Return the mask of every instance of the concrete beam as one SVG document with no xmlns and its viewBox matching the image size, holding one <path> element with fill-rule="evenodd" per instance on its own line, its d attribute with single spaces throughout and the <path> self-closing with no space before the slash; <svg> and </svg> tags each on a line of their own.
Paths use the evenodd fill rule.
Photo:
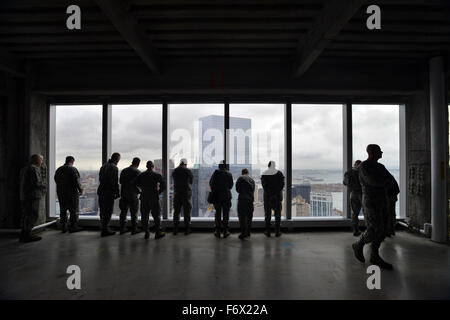
<svg viewBox="0 0 450 320">
<path fill-rule="evenodd" d="M 331 40 L 343 29 L 346 24 L 354 15 L 357 11 L 367 0 L 344 0 L 342 1 L 333 1 L 326 4 L 323 11 L 317 20 L 315 24 L 308 34 L 301 47 L 300 54 L 294 67 L 294 77 L 300 76 L 307 71 Z"/>
<path fill-rule="evenodd" d="M 17 59 L 11 54 L 7 51 L 2 49 L 0 49 L 0 71 L 3 71 L 17 77 L 21 77 L 24 78 L 26 77 L 25 73 L 21 71 L 20 66 L 19 60 Z"/>
<path fill-rule="evenodd" d="M 119 32 L 153 73 L 160 73 L 160 69 L 156 51 L 151 43 L 151 40 L 144 30 L 143 31 L 127 10 L 127 5 L 124 1 L 104 0 L 96 0 L 96 2 Z"/>
</svg>

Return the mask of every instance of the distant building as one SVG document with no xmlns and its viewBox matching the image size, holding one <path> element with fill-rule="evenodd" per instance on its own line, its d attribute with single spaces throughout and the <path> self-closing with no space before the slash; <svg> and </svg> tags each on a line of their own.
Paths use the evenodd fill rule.
<svg viewBox="0 0 450 320">
<path fill-rule="evenodd" d="M 332 194 L 329 192 L 312 192 L 310 193 L 311 199 L 311 212 L 310 216 L 317 217 L 333 216 L 333 203 Z"/>
<path fill-rule="evenodd" d="M 309 217 L 310 215 L 310 204 L 307 203 L 305 199 L 303 199 L 301 195 L 297 195 L 295 198 L 295 216 L 298 217 Z"/>
<path fill-rule="evenodd" d="M 292 188 L 292 198 L 295 198 L 300 195 L 302 199 L 303 199 L 307 202 L 305 203 L 311 204 L 310 194 L 311 192 L 311 186 L 309 182 L 308 183 L 293 185 Z"/>
<path fill-rule="evenodd" d="M 212 141 L 204 141 L 205 133 L 209 130 L 216 130 L 223 138 L 224 117 L 219 115 L 210 115 L 199 119 L 200 123 L 199 130 L 200 141 L 199 152 L 201 153 L 199 156 L 199 184 L 198 195 L 199 209 L 203 211 L 206 216 L 213 216 L 213 210 L 205 212 L 209 205 L 206 200 L 208 192 L 210 191 L 209 184 L 209 180 L 212 174 L 217 167 L 219 161 L 224 160 L 216 158 L 211 164 L 211 159 L 202 157 L 209 154 L 208 148 L 211 148 Z M 240 175 L 243 168 L 247 168 L 252 173 L 251 158 L 251 119 L 235 117 L 230 117 L 230 141 L 229 168 L 235 182 Z M 230 216 L 237 216 L 237 202 L 238 194 L 233 186 L 232 193 L 232 206 L 230 212 Z M 223 149 L 223 139 L 218 143 L 216 143 L 216 147 Z"/>
</svg>

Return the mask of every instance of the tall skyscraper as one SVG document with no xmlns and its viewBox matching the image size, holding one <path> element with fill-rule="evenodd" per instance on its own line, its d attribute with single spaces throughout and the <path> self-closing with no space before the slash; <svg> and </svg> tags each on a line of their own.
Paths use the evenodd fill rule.
<svg viewBox="0 0 450 320">
<path fill-rule="evenodd" d="M 209 206 L 206 200 L 209 190 L 209 180 L 212 174 L 217 167 L 219 162 L 225 158 L 223 152 L 224 148 L 223 143 L 224 131 L 223 133 L 224 123 L 224 117 L 217 115 L 211 115 L 206 117 L 200 118 L 199 131 L 200 140 L 199 151 L 199 186 L 198 195 L 199 209 L 206 208 Z M 251 160 L 251 151 L 252 147 L 251 142 L 251 119 L 235 117 L 230 117 L 229 144 L 229 167 L 235 181 L 241 173 L 242 168 L 248 168 L 252 173 Z M 237 216 L 237 193 L 233 186 L 232 195 L 232 207 L 230 215 Z M 212 214 L 214 212 L 210 212 L 207 216 Z"/>
</svg>

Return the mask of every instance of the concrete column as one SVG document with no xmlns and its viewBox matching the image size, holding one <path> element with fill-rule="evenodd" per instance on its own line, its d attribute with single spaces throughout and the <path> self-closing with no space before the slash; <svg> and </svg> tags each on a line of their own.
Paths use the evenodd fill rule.
<svg viewBox="0 0 450 320">
<path fill-rule="evenodd" d="M 429 62 L 430 82 L 430 102 L 431 146 L 431 189 L 432 235 L 431 240 L 438 242 L 447 242 L 448 235 L 447 212 L 446 172 L 447 168 L 448 132 L 448 111 L 446 102 L 445 65 L 443 57 L 432 57 Z"/>
</svg>

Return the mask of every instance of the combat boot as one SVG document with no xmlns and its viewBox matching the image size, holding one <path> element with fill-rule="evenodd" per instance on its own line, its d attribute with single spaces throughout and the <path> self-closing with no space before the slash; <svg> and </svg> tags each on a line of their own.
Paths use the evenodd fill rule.
<svg viewBox="0 0 450 320">
<path fill-rule="evenodd" d="M 393 270 L 393 265 L 383 260 L 379 255 L 379 245 L 375 244 L 372 243 L 372 250 L 370 259 L 370 263 L 374 265 L 376 265 L 383 269 L 389 270 Z"/>
<path fill-rule="evenodd" d="M 149 239 L 150 233 L 148 230 L 144 232 L 146 233 L 145 234 L 144 239 Z"/>
<path fill-rule="evenodd" d="M 228 231 L 228 227 L 225 227 L 223 233 L 223 237 L 226 238 L 229 236 L 230 236 L 230 232 Z"/>
<path fill-rule="evenodd" d="M 159 239 L 165 236 L 165 232 L 164 232 L 160 230 L 158 230 L 155 234 L 155 239 Z"/>
<path fill-rule="evenodd" d="M 242 233 L 237 237 L 242 240 L 246 238 L 248 236 L 246 234 Z"/>
<path fill-rule="evenodd" d="M 270 227 L 266 227 L 265 232 L 264 230 L 264 235 L 267 237 L 271 237 L 271 232 Z"/>
<path fill-rule="evenodd" d="M 360 238 L 360 240 L 352 244 L 352 246 L 356 259 L 363 263 L 365 262 L 364 254 L 363 253 L 364 243 Z"/>
<path fill-rule="evenodd" d="M 61 233 L 66 233 L 67 231 L 67 224 L 66 223 L 62 223 L 61 228 Z"/>
<path fill-rule="evenodd" d="M 178 225 L 176 224 L 175 226 L 174 224 L 173 235 L 177 235 L 178 233 Z"/>
<path fill-rule="evenodd" d="M 275 235 L 276 237 L 280 237 L 281 236 L 280 227 L 278 224 L 275 229 Z"/>
<path fill-rule="evenodd" d="M 189 235 L 191 232 L 190 226 L 186 226 L 185 229 L 185 235 Z"/>
<path fill-rule="evenodd" d="M 101 234 L 101 238 L 102 237 L 110 236 L 115 234 L 115 232 L 108 229 L 104 229 L 106 230 L 102 230 Z"/>
<path fill-rule="evenodd" d="M 214 236 L 218 238 L 220 238 L 220 228 L 215 227 L 217 228 L 215 228 Z"/>
</svg>

